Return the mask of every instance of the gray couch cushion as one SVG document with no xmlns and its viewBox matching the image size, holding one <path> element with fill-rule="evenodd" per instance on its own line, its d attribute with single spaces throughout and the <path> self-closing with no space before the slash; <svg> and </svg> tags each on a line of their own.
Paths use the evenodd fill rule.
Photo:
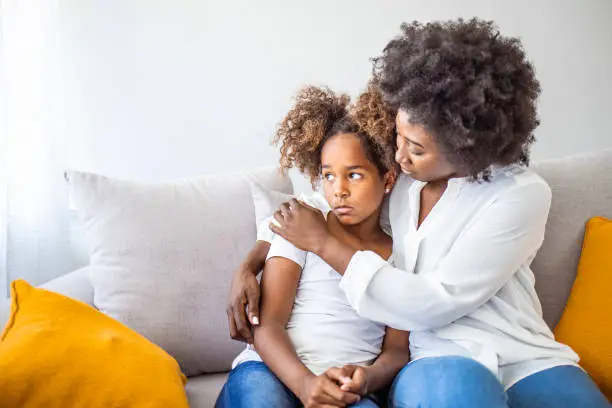
<svg viewBox="0 0 612 408">
<path fill-rule="evenodd" d="M 91 259 L 88 271 L 94 290 L 94 303 L 97 308 L 148 338 L 176 358 L 185 374 L 189 376 L 228 370 L 233 359 L 244 345 L 230 341 L 224 309 L 232 273 L 256 240 L 255 211 L 249 183 L 254 180 L 265 187 L 290 193 L 292 186 L 290 179 L 281 175 L 275 166 L 247 173 L 203 176 L 157 183 L 140 183 L 113 179 L 93 174 L 78 172 L 67 172 L 73 196 L 91 253 Z"/>
<path fill-rule="evenodd" d="M 563 311 L 576 275 L 576 270 L 580 254 L 585 224 L 590 217 L 601 216 L 612 218 L 612 150 L 606 150 L 594 154 L 580 155 L 540 162 L 532 168 L 548 182 L 552 190 L 552 204 L 547 226 L 544 244 L 533 263 L 533 269 L 536 276 L 536 287 L 543 306 L 544 318 L 551 328 L 555 326 Z"/>
<path fill-rule="evenodd" d="M 228 375 L 224 373 L 222 374 L 212 374 L 189 378 L 186 388 L 187 395 L 190 407 L 193 408 L 213 408 L 217 397 L 221 390 Z"/>
</svg>

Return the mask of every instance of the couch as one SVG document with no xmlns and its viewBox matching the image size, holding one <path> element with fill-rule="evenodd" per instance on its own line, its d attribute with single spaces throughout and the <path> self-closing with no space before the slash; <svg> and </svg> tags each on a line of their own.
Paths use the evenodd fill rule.
<svg viewBox="0 0 612 408">
<path fill-rule="evenodd" d="M 562 313 L 574 280 L 581 249 L 581 244 L 585 223 L 590 217 L 599 215 L 612 218 L 612 149 L 594 153 L 538 162 L 532 168 L 548 182 L 553 192 L 553 199 L 544 243 L 533 263 L 533 269 L 536 276 L 536 288 L 541 299 L 544 318 L 551 329 L 557 323 Z M 94 301 L 94 290 L 88 274 L 87 266 L 78 270 L 46 283 L 43 287 L 93 305 Z M 226 373 L 212 373 L 189 378 L 186 388 L 191 407 L 212 407 L 226 377 Z M 227 325 L 219 323 L 225 319 L 212 319 L 212 331 L 227 333 Z M 4 300 L 0 306 L 0 325 L 6 321 L 8 314 L 8 301 Z M 219 304 L 209 313 L 223 315 L 225 304 Z M 228 288 L 231 272 L 218 278 L 226 281 L 222 288 Z M 217 299 L 225 299 L 226 293 L 215 294 Z M 236 344 L 232 344 L 231 349 L 240 349 Z M 227 335 L 228 344 L 234 343 Z M 226 365 L 232 363 L 229 358 Z M 253 213 L 253 225 L 255 220 Z"/>
</svg>

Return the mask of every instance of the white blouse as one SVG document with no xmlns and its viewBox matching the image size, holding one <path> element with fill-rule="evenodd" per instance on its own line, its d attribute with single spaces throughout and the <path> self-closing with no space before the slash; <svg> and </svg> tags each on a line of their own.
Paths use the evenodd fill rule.
<svg viewBox="0 0 612 408">
<path fill-rule="evenodd" d="M 497 375 L 506 388 L 529 375 L 559 365 L 577 365 L 578 357 L 568 346 L 556 342 L 551 331 L 542 318 L 541 306 L 534 287 L 535 280 L 530 264 L 542 243 L 551 199 L 551 191 L 545 181 L 529 169 L 517 166 L 494 169 L 490 182 L 471 182 L 464 178 L 451 179 L 445 192 L 418 229 L 420 191 L 427 184 L 401 175 L 389 201 L 389 218 L 394 240 L 394 267 L 372 251 L 358 251 L 351 260 L 340 285 L 352 307 L 362 316 L 398 329 L 411 330 L 410 345 L 412 360 L 432 356 L 456 355 L 470 357 L 480 362 Z"/>
</svg>

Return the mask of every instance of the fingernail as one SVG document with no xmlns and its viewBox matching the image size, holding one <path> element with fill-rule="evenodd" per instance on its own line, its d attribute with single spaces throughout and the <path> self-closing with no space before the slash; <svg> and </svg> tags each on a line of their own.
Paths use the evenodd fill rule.
<svg viewBox="0 0 612 408">
<path fill-rule="evenodd" d="M 259 325 L 259 320 L 257 316 L 253 316 L 251 319 L 253 325 Z"/>
</svg>

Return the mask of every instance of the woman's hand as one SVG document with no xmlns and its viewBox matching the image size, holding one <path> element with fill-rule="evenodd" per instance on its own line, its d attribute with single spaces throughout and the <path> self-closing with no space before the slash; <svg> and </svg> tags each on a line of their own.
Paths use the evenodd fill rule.
<svg viewBox="0 0 612 408">
<path fill-rule="evenodd" d="M 243 262 L 234 273 L 231 284 L 226 311 L 231 338 L 235 340 L 247 342 L 252 345 L 253 339 L 252 326 L 259 325 L 260 286 L 256 278 L 257 274 L 263 269 L 270 248 L 270 244 L 265 241 L 258 240 L 248 254 Z"/>
<path fill-rule="evenodd" d="M 256 277 L 258 271 L 254 271 L 246 264 L 242 264 L 234 273 L 231 284 L 226 311 L 230 332 L 231 339 L 246 342 L 252 345 L 253 341 L 252 325 L 259 325 L 260 286 Z M 248 318 L 247 315 L 247 307 L 248 309 Z"/>
<path fill-rule="evenodd" d="M 361 398 L 354 393 L 342 391 L 336 379 L 338 369 L 332 368 L 323 374 L 309 377 L 302 382 L 302 390 L 297 394 L 305 408 L 343 407 L 357 403 Z"/>
<path fill-rule="evenodd" d="M 326 221 L 321 211 L 302 202 L 293 199 L 289 202 L 285 203 L 275 212 L 274 217 L 279 224 L 279 226 L 270 223 L 270 229 L 274 232 L 290 242 L 297 247 L 305 251 L 317 253 L 324 247 L 331 235 L 328 229 Z"/>
</svg>

